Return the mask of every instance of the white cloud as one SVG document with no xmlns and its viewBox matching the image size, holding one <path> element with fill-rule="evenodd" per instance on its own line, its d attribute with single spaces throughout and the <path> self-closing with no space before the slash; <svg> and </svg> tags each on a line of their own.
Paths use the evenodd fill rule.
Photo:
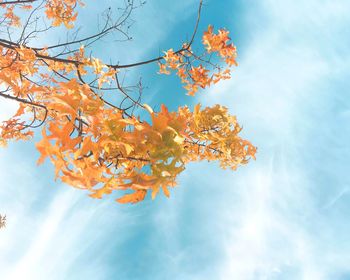
<svg viewBox="0 0 350 280">
<path fill-rule="evenodd" d="M 327 245 L 331 234 L 344 233 L 343 228 L 331 227 L 329 217 L 320 215 L 320 208 L 324 207 L 329 208 L 348 192 L 343 185 L 337 187 L 335 180 L 339 178 L 336 174 L 341 163 L 333 162 L 330 167 L 334 170 L 332 185 L 318 185 L 316 177 L 311 177 L 309 170 L 321 168 L 322 162 L 312 164 L 305 161 L 309 153 L 324 154 L 324 161 L 331 150 L 325 150 L 335 139 L 327 123 L 319 123 L 317 116 L 329 113 L 333 98 L 341 96 L 340 89 L 329 82 L 349 72 L 350 53 L 344 51 L 344 45 L 348 43 L 344 35 L 350 22 L 348 16 L 350 5 L 345 1 L 272 1 L 266 0 L 245 16 L 255 18 L 256 25 L 252 24 L 247 31 L 254 35 L 241 51 L 243 55 L 239 59 L 240 65 L 233 73 L 233 79 L 213 88 L 203 100 L 205 104 L 221 103 L 229 107 L 244 127 L 244 135 L 258 146 L 257 161 L 249 167 L 249 172 L 235 174 L 225 182 L 238 193 L 240 204 L 231 204 L 231 211 L 223 212 L 221 219 L 232 226 L 221 230 L 219 234 L 230 233 L 220 246 L 225 249 L 226 257 L 222 265 L 220 279 L 332 279 L 338 273 L 347 273 L 349 268 L 343 260 L 350 261 L 350 256 L 347 250 L 349 243 L 343 249 L 341 244 Z M 320 141 L 312 133 L 317 125 L 323 133 L 318 136 L 328 140 L 319 147 L 313 144 Z M 339 257 L 336 262 L 331 257 L 335 251 Z M 328 201 L 323 205 L 318 205 L 323 201 Z M 342 143 L 342 147 L 346 148 L 346 143 Z M 326 195 L 332 193 L 331 198 Z"/>
<path fill-rule="evenodd" d="M 345 237 L 348 208 L 339 208 L 348 196 L 348 185 L 339 173 L 345 162 L 342 158 L 348 156 L 347 146 L 335 139 L 349 138 L 335 133 L 322 116 L 322 112 L 331 113 L 330 105 L 334 97 L 346 100 L 338 89 L 332 87 L 332 79 L 349 75 L 350 57 L 347 51 L 346 36 L 349 23 L 348 17 L 350 5 L 343 1 L 272 1 L 265 0 L 256 8 L 251 8 L 245 16 L 255 19 L 248 28 L 251 40 L 240 52 L 240 66 L 234 71 L 232 79 L 213 88 L 202 101 L 207 104 L 220 103 L 229 107 L 244 127 L 243 134 L 259 148 L 256 162 L 242 168 L 231 176 L 225 171 L 225 179 L 211 164 L 210 172 L 202 165 L 190 166 L 182 178 L 182 182 L 170 200 L 161 205 L 161 210 L 146 221 L 154 226 L 145 230 L 150 236 L 145 244 L 137 244 L 140 250 L 151 250 L 150 256 L 161 256 L 161 262 L 157 259 L 148 259 L 139 252 L 119 252 L 118 257 L 139 255 L 138 265 L 145 263 L 156 268 L 160 280 L 163 275 L 177 276 L 173 279 L 334 279 L 338 273 L 347 273 L 350 245 Z M 101 241 L 106 247 L 110 238 L 122 242 L 134 231 L 122 230 L 135 220 L 111 207 L 111 201 L 95 203 L 80 192 L 65 186 L 56 186 L 59 190 L 52 189 L 45 178 L 47 167 L 38 170 L 30 158 L 35 150 L 25 153 L 22 146 L 1 154 L 0 164 L 2 183 L 0 194 L 0 210 L 8 215 L 8 227 L 0 233 L 0 269 L 7 279 L 48 279 L 66 279 L 74 269 L 87 279 L 108 279 L 109 268 L 104 267 L 105 255 L 98 250 Z M 135 58 L 144 58 L 158 41 L 152 39 L 165 37 L 177 22 L 176 16 L 156 17 L 155 10 L 168 14 L 168 6 L 162 2 L 159 7 L 152 3 L 144 14 L 145 25 L 154 28 L 154 37 L 141 48 L 135 48 Z M 345 104 L 338 120 L 348 124 L 350 108 Z M 333 169 L 330 182 L 318 184 L 329 169 Z M 188 2 L 175 5 L 172 15 L 177 15 L 181 9 L 188 7 Z M 221 251 L 224 257 L 216 263 L 208 257 Z M 83 265 L 78 262 L 88 252 L 92 260 Z M 4 103 L 0 103 L 1 118 L 8 108 Z M 121 272 L 116 259 L 111 270 Z M 186 188 L 193 190 L 193 196 L 187 198 Z M 319 178 L 315 178 L 309 169 L 315 169 Z M 113 225 L 122 225 L 112 234 Z M 138 269 L 126 260 L 129 269 Z M 315 127 L 319 127 L 320 135 L 314 135 Z M 214 265 L 203 267 L 201 261 L 208 263 Z M 332 147 L 340 143 L 339 151 Z M 152 207 L 157 210 L 158 205 L 155 201 Z M 324 154 L 319 161 L 318 153 Z"/>
<path fill-rule="evenodd" d="M 37 157 L 34 147 L 25 146 L 26 152 L 23 152 L 23 145 L 18 148 L 17 143 L 11 143 L 11 152 L 1 151 L 0 167 L 2 180 L 2 186 L 0 200 L 0 214 L 6 214 L 8 221 L 6 229 L 1 231 L 0 248 L 0 267 L 2 279 L 67 279 L 72 270 L 91 279 L 109 279 L 104 273 L 109 273 L 109 269 L 104 269 L 103 261 L 94 243 L 103 242 L 103 246 L 109 243 L 108 238 L 113 238 L 114 244 L 124 240 L 125 234 L 122 229 L 127 229 L 130 223 L 122 213 L 118 213 L 113 201 L 109 200 L 102 202 L 86 198 L 86 194 L 64 185 L 56 185 L 57 190 L 51 187 L 53 179 L 53 172 L 45 166 L 39 172 L 31 157 Z M 152 55 L 157 53 L 157 44 L 168 36 L 170 32 L 179 21 L 177 17 L 180 10 L 185 10 L 182 14 L 183 21 L 194 12 L 187 8 L 197 1 L 187 1 L 183 3 L 173 3 L 171 13 L 167 5 L 159 1 L 159 6 L 154 2 L 149 4 L 137 11 L 135 16 L 138 20 L 137 29 L 133 35 L 136 39 L 134 43 L 124 45 L 117 54 L 111 48 L 103 52 L 105 56 L 112 55 L 124 62 L 129 62 L 146 58 L 152 48 L 156 48 Z M 13 115 L 17 107 L 15 102 L 11 102 L 1 99 L 0 106 L 0 122 Z M 80 272 L 75 269 L 79 260 L 89 247 L 90 252 L 93 261 Z M 120 235 L 111 237 L 111 230 L 120 223 Z M 45 172 L 51 173 L 52 179 L 45 181 Z M 158 17 L 155 13 L 168 14 L 167 17 Z M 87 17 L 82 20 L 92 20 Z M 107 251 L 104 246 L 101 251 Z"/>
</svg>

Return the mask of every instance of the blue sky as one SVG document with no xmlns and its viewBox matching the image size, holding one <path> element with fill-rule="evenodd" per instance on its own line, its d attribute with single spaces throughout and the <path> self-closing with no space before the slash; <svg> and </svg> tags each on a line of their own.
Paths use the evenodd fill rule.
<svg viewBox="0 0 350 280">
<path fill-rule="evenodd" d="M 179 186 L 173 190 L 170 199 L 160 197 L 155 200 L 132 206 L 118 205 L 112 198 L 104 200 L 92 200 L 83 192 L 53 181 L 53 169 L 50 163 L 36 167 L 38 155 L 32 142 L 12 143 L 8 148 L 0 150 L 0 213 L 8 215 L 7 228 L 0 231 L 0 279 L 179 279 L 183 280 L 206 279 L 265 279 L 350 280 L 350 202 L 350 182 L 348 159 L 350 155 L 350 101 L 349 94 L 350 50 L 350 3 L 346 0 L 288 0 L 280 1 L 224 0 L 220 1 L 206 0 L 199 31 L 204 30 L 208 24 L 229 29 L 239 52 L 239 67 L 234 71 L 232 79 L 219 84 L 193 99 L 185 95 L 177 78 L 156 75 L 156 66 L 145 68 L 130 75 L 143 76 L 147 88 L 144 100 L 153 105 L 164 102 L 174 109 L 180 104 L 193 105 L 196 101 L 206 105 L 219 103 L 227 106 L 243 126 L 243 135 L 258 147 L 257 160 L 233 172 L 220 170 L 217 164 L 199 163 L 189 165 L 179 180 Z M 135 13 L 137 21 L 132 30 L 135 42 L 113 48 L 109 45 L 101 45 L 102 54 L 131 61 L 152 57 L 164 49 L 177 46 L 190 35 L 198 1 L 170 1 L 159 1 L 151 1 Z M 12 111 L 12 105 L 1 101 L 0 115 L 3 119 Z M 82 21 L 93 24 L 87 11 L 82 13 Z"/>
</svg>

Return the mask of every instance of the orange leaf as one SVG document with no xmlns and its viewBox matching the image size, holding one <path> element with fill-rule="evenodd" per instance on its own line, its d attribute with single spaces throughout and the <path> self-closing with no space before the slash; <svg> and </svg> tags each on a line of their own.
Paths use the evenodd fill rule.
<svg viewBox="0 0 350 280">
<path fill-rule="evenodd" d="M 124 196 L 116 200 L 117 202 L 125 204 L 126 203 L 133 203 L 133 204 L 141 201 L 144 200 L 145 197 L 147 192 L 146 190 L 138 190 L 133 193 L 124 195 Z"/>
</svg>

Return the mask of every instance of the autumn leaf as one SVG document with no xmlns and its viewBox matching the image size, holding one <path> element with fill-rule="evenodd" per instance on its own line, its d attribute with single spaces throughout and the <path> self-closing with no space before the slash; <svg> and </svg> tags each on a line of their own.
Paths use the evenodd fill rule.
<svg viewBox="0 0 350 280">
<path fill-rule="evenodd" d="M 202 34 L 202 47 L 191 48 L 192 42 L 183 42 L 178 50 L 170 48 L 154 59 L 128 65 L 112 64 L 118 57 L 105 61 L 92 55 L 92 43 L 123 27 L 119 25 L 114 28 L 112 23 L 113 19 L 108 17 L 107 27 L 94 35 L 84 38 L 67 36 L 67 41 L 40 46 L 40 35 L 49 36 L 49 32 L 57 27 L 73 29 L 78 16 L 78 7 L 84 4 L 78 0 L 46 0 L 43 5 L 43 14 L 39 21 L 47 22 L 47 30 L 40 32 L 27 26 L 20 29 L 21 20 L 15 7 L 22 7 L 20 14 L 35 13 L 39 10 L 36 1 L 30 4 L 8 2 L 0 4 L 2 15 L 1 34 L 23 34 L 18 41 L 0 38 L 0 97 L 17 102 L 18 106 L 14 115 L 0 124 L 0 146 L 6 146 L 10 141 L 33 139 L 35 131 L 39 139 L 36 145 L 39 155 L 38 164 L 42 164 L 47 157 L 53 165 L 55 178 L 78 189 L 88 191 L 90 197 L 99 199 L 115 193 L 126 192 L 124 196 L 115 200 L 121 203 L 137 203 L 145 199 L 147 192 L 153 200 L 161 193 L 170 198 L 170 189 L 176 186 L 178 178 L 189 163 L 200 161 L 217 161 L 222 168 L 235 170 L 255 158 L 257 148 L 240 135 L 242 128 L 226 107 L 219 105 L 204 107 L 198 104 L 191 110 L 190 106 L 181 106 L 171 111 L 166 104 L 156 106 L 159 102 L 144 104 L 143 85 L 141 80 L 134 86 L 124 81 L 126 70 L 152 62 L 159 64 L 159 74 L 176 74 L 183 86 L 186 94 L 192 96 L 205 89 L 234 75 L 232 66 L 236 66 L 237 51 L 226 29 L 215 30 L 212 25 Z M 132 4 L 129 0 L 125 12 L 132 8 Z M 78 34 L 76 27 L 71 34 Z M 153 98 L 146 97 L 150 103 Z M 169 89 L 163 95 L 169 94 Z"/>
<path fill-rule="evenodd" d="M 147 192 L 146 190 L 137 190 L 133 193 L 124 195 L 124 196 L 116 200 L 117 202 L 122 203 L 136 203 L 141 201 L 144 200 L 145 196 Z"/>
</svg>

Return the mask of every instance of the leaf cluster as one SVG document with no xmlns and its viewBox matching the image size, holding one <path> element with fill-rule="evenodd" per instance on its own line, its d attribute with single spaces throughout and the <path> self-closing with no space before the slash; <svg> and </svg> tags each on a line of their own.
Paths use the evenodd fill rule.
<svg viewBox="0 0 350 280">
<path fill-rule="evenodd" d="M 228 109 L 220 105 L 202 108 L 198 103 L 192 112 L 188 106 L 179 107 L 177 111 L 171 112 L 164 103 L 158 112 L 154 111 L 150 105 L 141 103 L 142 84 L 132 87 L 126 87 L 120 79 L 122 69 L 135 67 L 158 61 L 160 74 L 169 74 L 175 70 L 189 95 L 194 95 L 200 88 L 204 89 L 224 79 L 230 78 L 230 68 L 236 65 L 236 49 L 229 37 L 228 31 L 221 29 L 215 34 L 211 25 L 202 37 L 203 51 L 200 55 L 192 51 L 191 46 L 197 29 L 201 6 L 200 2 L 197 23 L 191 40 L 183 44 L 182 48 L 176 51 L 170 49 L 157 58 L 127 65 L 105 63 L 99 59 L 87 54 L 85 43 L 89 46 L 92 40 L 99 39 L 110 31 L 120 27 L 121 23 L 108 23 L 100 33 L 85 38 L 72 40 L 51 46 L 35 47 L 28 45 L 27 41 L 30 35 L 23 31 L 18 41 L 0 38 L 0 97 L 17 101 L 19 105 L 16 114 L 0 125 L 0 144 L 6 145 L 9 140 L 26 140 L 31 138 L 39 126 L 43 138 L 35 145 L 40 153 L 39 165 L 48 157 L 55 167 L 55 177 L 74 187 L 88 191 L 92 198 L 101 198 L 115 191 L 129 191 L 116 201 L 122 203 L 136 203 L 143 200 L 149 191 L 153 199 L 161 191 L 169 197 L 169 188 L 174 187 L 177 179 L 188 163 L 202 160 L 219 161 L 221 167 L 235 170 L 238 166 L 248 163 L 249 159 L 255 158 L 256 148 L 248 141 L 239 136 L 241 129 L 235 117 L 229 114 Z M 15 15 L 14 8 L 19 7 L 32 13 L 41 7 L 44 11 L 45 17 L 51 21 L 50 28 L 62 25 L 69 29 L 73 28 L 78 14 L 76 10 L 77 5 L 84 5 L 80 0 L 48 0 L 41 3 L 36 8 L 28 3 L 33 1 L 10 1 L 0 3 L 0 8 L 4 8 L 3 23 L 12 28 L 21 26 L 20 18 Z M 109 100 L 106 96 L 114 91 L 121 99 L 119 105 Z M 212 61 L 214 54 L 225 63 L 225 67 Z M 124 11 L 127 15 L 133 8 L 129 2 Z M 136 97 L 132 96 L 129 90 L 136 90 L 140 94 Z M 58 49 L 63 50 L 55 56 L 52 52 Z M 119 22 L 127 22 L 125 18 Z"/>
</svg>

